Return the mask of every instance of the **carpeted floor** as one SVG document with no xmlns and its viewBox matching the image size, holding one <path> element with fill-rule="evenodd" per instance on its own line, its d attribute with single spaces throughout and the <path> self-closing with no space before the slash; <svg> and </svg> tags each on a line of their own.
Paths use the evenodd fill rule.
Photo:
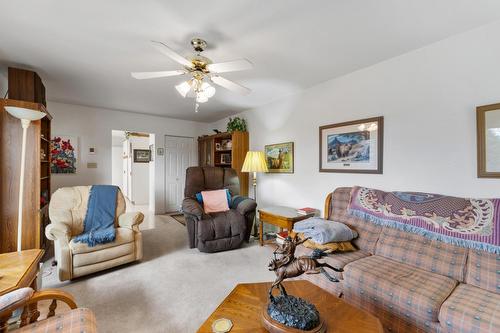
<svg viewBox="0 0 500 333">
<path fill-rule="evenodd" d="M 188 249 L 186 228 L 170 216 L 155 216 L 155 229 L 143 230 L 144 250 L 144 257 L 141 262 L 120 267 L 60 284 L 54 271 L 47 262 L 44 267 L 43 288 L 60 288 L 74 295 L 80 307 L 89 307 L 96 314 L 99 332 L 195 332 L 199 326 L 228 294 L 237 283 L 270 281 L 274 279 L 274 274 L 266 269 L 271 256 L 271 248 L 261 247 L 254 241 L 237 250 L 211 254 L 200 253 L 197 249 Z"/>
</svg>

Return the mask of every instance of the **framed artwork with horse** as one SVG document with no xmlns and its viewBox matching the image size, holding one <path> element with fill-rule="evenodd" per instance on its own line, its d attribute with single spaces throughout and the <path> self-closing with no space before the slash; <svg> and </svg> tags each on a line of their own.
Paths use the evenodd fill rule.
<svg viewBox="0 0 500 333">
<path fill-rule="evenodd" d="M 273 144 L 265 146 L 265 153 L 266 161 L 269 173 L 294 173 L 294 142 L 287 142 L 285 143 Z"/>
<path fill-rule="evenodd" d="M 319 172 L 325 172 L 356 173 L 370 173 L 381 174 L 383 170 L 383 116 L 323 126 L 319 127 Z"/>
</svg>

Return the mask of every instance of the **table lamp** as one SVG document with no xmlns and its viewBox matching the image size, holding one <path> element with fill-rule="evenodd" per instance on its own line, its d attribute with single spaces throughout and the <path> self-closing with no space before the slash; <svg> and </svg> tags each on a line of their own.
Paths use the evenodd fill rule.
<svg viewBox="0 0 500 333">
<path fill-rule="evenodd" d="M 241 172 L 252 172 L 253 176 L 252 183 L 254 191 L 254 200 L 257 201 L 257 172 L 268 172 L 267 166 L 264 153 L 260 151 L 248 151 L 245 158 L 242 168 Z M 254 235 L 256 235 L 256 224 L 254 224 Z"/>
<path fill-rule="evenodd" d="M 18 215 L 17 240 L 17 250 L 19 253 L 22 249 L 22 239 L 23 205 L 23 198 L 25 166 L 26 141 L 27 135 L 27 130 L 31 122 L 32 121 L 36 121 L 42 119 L 46 114 L 42 112 L 34 110 L 23 108 L 18 107 L 4 106 L 5 110 L 12 116 L 21 120 L 21 125 L 23 130 L 22 139 L 21 162 L 19 185 Z"/>
</svg>

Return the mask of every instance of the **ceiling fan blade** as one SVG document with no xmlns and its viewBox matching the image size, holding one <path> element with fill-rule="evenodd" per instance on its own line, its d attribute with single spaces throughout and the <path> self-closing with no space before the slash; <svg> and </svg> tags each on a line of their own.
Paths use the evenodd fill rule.
<svg viewBox="0 0 500 333">
<path fill-rule="evenodd" d="M 239 93 L 243 95 L 248 95 L 251 91 L 250 89 L 243 86 L 220 76 L 212 76 L 211 79 L 212 82 L 231 91 Z"/>
<path fill-rule="evenodd" d="M 193 66 L 192 62 L 173 50 L 165 44 L 161 42 L 157 41 L 152 41 L 154 47 L 162 53 L 170 58 L 175 61 L 186 67 L 192 68 Z"/>
<path fill-rule="evenodd" d="M 253 68 L 253 65 L 249 60 L 245 59 L 240 59 L 236 60 L 227 62 L 217 63 L 207 65 L 207 69 L 211 72 L 220 73 L 236 71 L 248 70 Z"/>
<path fill-rule="evenodd" d="M 182 70 L 175 70 L 171 71 L 164 71 L 144 72 L 131 72 L 131 76 L 135 78 L 136 79 L 147 79 L 160 78 L 165 77 L 182 75 L 186 73 L 188 71 Z"/>
</svg>

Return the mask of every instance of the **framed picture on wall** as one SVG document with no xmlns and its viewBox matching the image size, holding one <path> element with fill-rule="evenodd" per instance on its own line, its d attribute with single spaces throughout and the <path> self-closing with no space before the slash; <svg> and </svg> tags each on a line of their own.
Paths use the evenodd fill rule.
<svg viewBox="0 0 500 333">
<path fill-rule="evenodd" d="M 265 152 L 266 162 L 268 169 L 270 173 L 294 173 L 294 142 L 287 142 L 283 143 L 268 145 L 265 146 Z"/>
<path fill-rule="evenodd" d="M 134 163 L 149 163 L 151 160 L 151 151 L 147 149 L 134 149 L 133 152 L 134 159 Z"/>
<path fill-rule="evenodd" d="M 500 178 L 500 103 L 498 104 L 487 105 L 477 107 L 476 111 L 477 119 L 477 139 L 478 177 L 483 178 Z"/>
<path fill-rule="evenodd" d="M 319 127 L 319 172 L 325 172 L 352 173 L 362 173 L 383 174 L 383 116 L 323 126 Z"/>
<path fill-rule="evenodd" d="M 51 152 L 50 159 L 50 168 L 52 174 L 75 174 L 77 169 L 78 143 L 78 138 L 76 137 L 64 135 L 58 135 L 53 137 L 50 143 L 50 148 Z"/>
</svg>

